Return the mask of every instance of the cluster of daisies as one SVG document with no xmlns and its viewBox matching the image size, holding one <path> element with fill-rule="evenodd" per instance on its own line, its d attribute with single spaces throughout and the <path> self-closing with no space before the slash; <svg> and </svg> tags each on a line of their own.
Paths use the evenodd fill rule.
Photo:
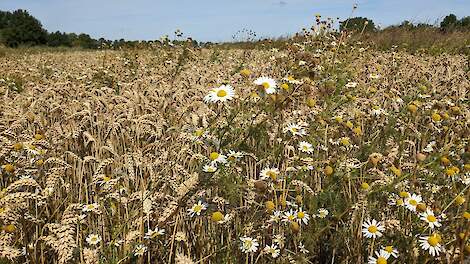
<svg viewBox="0 0 470 264">
<path fill-rule="evenodd" d="M 425 235 L 418 235 L 421 248 L 426 251 L 432 256 L 437 256 L 445 250 L 442 241 L 442 236 L 435 230 L 441 226 L 440 217 L 435 215 L 435 214 L 423 201 L 421 195 L 408 193 L 409 192 L 399 192 L 399 198 L 394 199 L 393 204 L 395 205 L 404 207 L 424 223 L 425 229 L 429 228 L 431 234 Z M 364 222 L 362 226 L 363 227 L 362 232 L 366 238 L 375 239 L 382 237 L 385 228 L 380 221 L 373 219 Z M 376 256 L 369 256 L 369 264 L 382 264 L 387 263 L 387 259 L 391 256 L 396 258 L 398 255 L 398 251 L 391 246 L 387 246 L 379 251 L 374 252 Z"/>
</svg>

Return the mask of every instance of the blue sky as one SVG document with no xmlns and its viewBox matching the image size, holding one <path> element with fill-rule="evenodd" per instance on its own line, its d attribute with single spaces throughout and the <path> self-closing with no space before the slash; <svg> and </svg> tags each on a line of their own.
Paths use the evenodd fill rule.
<svg viewBox="0 0 470 264">
<path fill-rule="evenodd" d="M 0 0 L 0 10 L 6 10 L 25 9 L 40 20 L 45 28 L 50 31 L 60 31 L 80 33 L 85 32 L 96 38 L 103 37 L 110 39 L 143 39 L 148 40 L 157 39 L 164 34 L 172 35 L 176 28 L 181 29 L 185 35 L 203 41 L 230 41 L 233 34 L 244 27 L 255 31 L 259 37 L 269 37 L 284 36 L 297 32 L 303 27 L 307 27 L 314 22 L 314 14 L 319 13 L 323 16 L 347 18 L 350 14 L 353 3 L 358 2 L 358 8 L 353 16 L 365 16 L 373 19 L 375 23 L 385 26 L 399 23 L 405 19 L 417 22 L 424 22 L 433 23 L 448 14 L 453 13 L 460 17 L 470 15 L 470 0 L 311 0 L 174 0 L 170 1 L 156 0 Z"/>
</svg>

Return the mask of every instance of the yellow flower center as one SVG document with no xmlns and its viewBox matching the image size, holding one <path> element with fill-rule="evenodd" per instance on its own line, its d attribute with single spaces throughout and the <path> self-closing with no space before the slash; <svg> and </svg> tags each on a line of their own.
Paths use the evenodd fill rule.
<svg viewBox="0 0 470 264">
<path fill-rule="evenodd" d="M 397 199 L 396 204 L 399 205 L 403 205 L 403 200 L 401 199 Z"/>
<path fill-rule="evenodd" d="M 198 212 L 202 211 L 202 206 L 198 204 L 194 206 L 193 209 L 194 212 Z"/>
<path fill-rule="evenodd" d="M 263 82 L 261 85 L 266 89 L 268 89 L 270 86 L 268 82 Z"/>
<path fill-rule="evenodd" d="M 195 131 L 194 134 L 198 137 L 202 136 L 203 132 L 203 130 L 199 129 Z"/>
<path fill-rule="evenodd" d="M 425 218 L 429 221 L 427 222 L 436 222 L 437 220 L 435 216 L 433 215 L 429 215 Z"/>
<path fill-rule="evenodd" d="M 428 241 L 429 244 L 434 247 L 438 245 L 439 241 L 439 239 L 435 236 L 430 236 L 427 241 Z"/>
<path fill-rule="evenodd" d="M 371 233 L 375 233 L 379 230 L 378 229 L 376 226 L 372 225 L 368 227 L 368 231 Z"/>
<path fill-rule="evenodd" d="M 289 221 L 293 221 L 295 218 L 295 216 L 293 215 L 289 215 L 288 218 Z"/>
<path fill-rule="evenodd" d="M 409 202 L 410 205 L 416 206 L 417 205 L 417 201 L 413 199 L 410 199 Z"/>
<path fill-rule="evenodd" d="M 210 158 L 209 156 L 210 160 L 214 161 L 215 160 L 219 157 L 219 153 L 215 152 L 211 152 L 213 153 L 210 153 Z"/>
<path fill-rule="evenodd" d="M 379 264 L 387 264 L 387 260 L 383 257 L 378 257 L 376 263 Z"/>
<path fill-rule="evenodd" d="M 344 138 L 342 139 L 341 140 L 341 144 L 345 146 L 349 145 L 350 143 L 348 138 Z"/>
<path fill-rule="evenodd" d="M 248 249 L 252 247 L 252 241 L 250 240 L 245 240 L 244 242 L 244 246 L 247 250 Z"/>
<path fill-rule="evenodd" d="M 220 90 L 217 92 L 217 96 L 219 97 L 223 97 L 227 96 L 227 92 L 224 90 Z"/>
<path fill-rule="evenodd" d="M 387 246 L 387 248 L 386 246 L 384 250 L 389 253 L 392 253 L 393 251 L 393 247 L 391 246 Z"/>
<path fill-rule="evenodd" d="M 301 219 L 305 217 L 305 213 L 303 212 L 298 212 L 297 215 L 298 218 Z"/>
<path fill-rule="evenodd" d="M 111 180 L 111 178 L 107 176 L 104 176 L 103 179 L 104 182 L 107 182 Z"/>
<path fill-rule="evenodd" d="M 277 174 L 273 171 L 268 171 L 267 174 L 272 180 L 276 180 L 277 178 Z"/>
</svg>

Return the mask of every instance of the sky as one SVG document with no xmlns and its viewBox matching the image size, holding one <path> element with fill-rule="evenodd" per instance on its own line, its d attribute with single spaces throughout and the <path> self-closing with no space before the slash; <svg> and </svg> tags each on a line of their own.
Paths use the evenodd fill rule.
<svg viewBox="0 0 470 264">
<path fill-rule="evenodd" d="M 435 23 L 451 12 L 459 17 L 470 16 L 470 0 L 198 0 L 94 0 L 0 0 L 0 10 L 9 10 L 24 9 L 40 20 L 44 27 L 50 32 L 57 31 L 89 34 L 95 38 L 138 40 L 154 40 L 167 33 L 172 38 L 176 29 L 180 29 L 186 37 L 191 37 L 199 41 L 232 41 L 232 36 L 238 31 L 244 28 L 252 30 L 260 37 L 275 37 L 291 35 L 305 27 L 309 27 L 313 24 L 315 14 L 319 13 L 324 17 L 340 17 L 342 21 L 351 14 L 353 4 L 357 2 L 358 6 L 353 15 L 371 18 L 377 24 L 384 26 L 398 24 L 403 21 Z"/>
</svg>

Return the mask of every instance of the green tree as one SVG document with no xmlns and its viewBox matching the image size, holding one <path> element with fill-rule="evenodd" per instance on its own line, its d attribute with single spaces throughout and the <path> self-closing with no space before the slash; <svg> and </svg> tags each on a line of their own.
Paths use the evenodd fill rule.
<svg viewBox="0 0 470 264">
<path fill-rule="evenodd" d="M 443 29 L 453 29 L 457 27 L 459 23 L 458 22 L 457 18 L 454 14 L 450 14 L 446 16 L 440 24 L 440 27 Z"/>
<path fill-rule="evenodd" d="M 19 45 L 38 45 L 45 44 L 47 36 L 47 31 L 43 29 L 41 23 L 37 19 L 30 15 L 27 11 L 23 10 L 17 10 L 11 13 L 9 12 L 2 12 L 0 20 L 0 40 L 6 45 L 11 47 L 15 47 Z"/>
<path fill-rule="evenodd" d="M 377 30 L 373 21 L 367 18 L 361 17 L 355 17 L 350 19 L 346 20 L 340 22 L 340 31 L 347 30 L 347 31 L 351 31 L 362 32 L 362 31 L 367 32 L 371 32 Z"/>
</svg>

